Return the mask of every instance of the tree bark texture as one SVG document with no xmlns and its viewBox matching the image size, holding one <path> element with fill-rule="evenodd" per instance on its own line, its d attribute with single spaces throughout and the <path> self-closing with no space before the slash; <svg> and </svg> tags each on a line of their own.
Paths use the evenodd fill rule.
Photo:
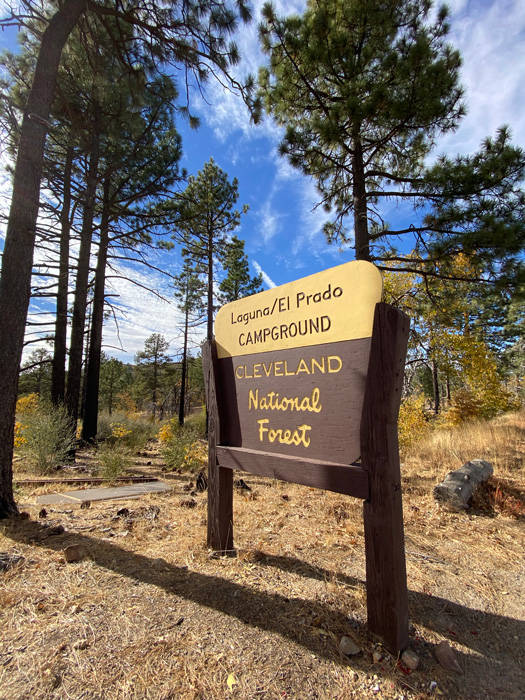
<svg viewBox="0 0 525 700">
<path fill-rule="evenodd" d="M 65 386 L 66 376 L 65 372 L 66 358 L 67 328 L 67 306 L 69 271 L 70 213 L 71 199 L 71 175 L 74 151 L 73 147 L 69 145 L 66 154 L 64 173 L 63 204 L 61 214 L 61 232 L 59 256 L 59 271 L 57 295 L 54 346 L 52 365 L 51 400 L 56 405 L 63 403 L 65 396 Z"/>
<path fill-rule="evenodd" d="M 81 388 L 82 366 L 88 290 L 90 256 L 95 208 L 98 167 L 100 156 L 100 136 L 99 125 L 95 119 L 94 130 L 91 142 L 91 149 L 86 190 L 80 245 L 77 267 L 70 346 L 66 400 L 67 410 L 75 431 L 78 417 Z"/>
<path fill-rule="evenodd" d="M 356 260 L 363 260 L 370 261 L 370 250 L 368 230 L 368 215 L 366 191 L 366 184 L 363 159 L 363 151 L 359 136 L 354 139 L 354 156 L 352 160 L 354 223 L 354 228 Z"/>
<path fill-rule="evenodd" d="M 22 354 L 25 328 L 30 298 L 31 278 L 36 227 L 39 207 L 40 184 L 44 150 L 47 133 L 49 116 L 55 90 L 58 68 L 64 44 L 79 18 L 86 8 L 86 0 L 66 0 L 52 18 L 43 34 L 32 86 L 24 115 L 13 181 L 13 191 L 2 262 L 2 274 L 0 280 L 0 393 L 2 397 L 0 404 L 0 518 L 8 516 L 17 512 L 12 489 L 12 460 L 19 368 Z"/>
<path fill-rule="evenodd" d="M 179 423 L 182 427 L 184 425 L 185 409 L 186 385 L 187 361 L 188 336 L 189 328 L 189 309 L 186 307 L 185 316 L 184 341 L 182 361 L 182 366 L 181 385 L 179 407 Z M 186 304 L 187 306 L 187 299 Z"/>
<path fill-rule="evenodd" d="M 110 178 L 108 178 L 104 181 L 103 203 L 99 247 L 95 277 L 95 282 L 91 323 L 90 340 L 86 373 L 86 384 L 84 417 L 82 431 L 82 438 L 87 441 L 94 441 L 97 434 L 98 412 L 98 404 L 103 324 L 106 270 L 109 241 Z"/>
<path fill-rule="evenodd" d="M 210 341 L 213 339 L 213 231 L 212 224 L 208 222 L 208 239 L 207 246 L 208 244 L 207 254 L 208 258 L 207 262 L 208 272 L 207 307 L 207 340 Z"/>
</svg>

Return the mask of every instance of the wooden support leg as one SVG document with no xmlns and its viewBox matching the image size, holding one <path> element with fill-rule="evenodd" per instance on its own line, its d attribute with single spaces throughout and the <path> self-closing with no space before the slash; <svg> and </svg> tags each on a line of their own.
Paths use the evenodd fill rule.
<svg viewBox="0 0 525 700">
<path fill-rule="evenodd" d="M 233 470 L 220 467 L 216 465 L 214 469 L 209 470 L 208 487 L 208 514 L 207 541 L 208 547 L 217 552 L 225 554 L 233 554 L 234 550 L 233 543 L 233 516 L 232 512 L 233 480 Z"/>
<path fill-rule="evenodd" d="M 203 364 L 206 394 L 206 401 L 208 420 L 208 506 L 207 543 L 210 548 L 217 552 L 224 553 L 233 553 L 233 470 L 220 467 L 217 463 L 217 446 L 220 436 L 219 412 L 217 402 L 216 374 L 215 370 L 217 355 L 214 341 L 208 341 L 203 346 Z"/>
<path fill-rule="evenodd" d="M 408 645 L 408 612 L 400 469 L 397 426 L 409 329 L 409 318 L 397 309 L 382 303 L 377 305 L 375 314 L 370 358 L 361 427 L 362 466 L 369 473 L 370 498 L 364 504 L 364 520 L 366 563 L 368 630 L 372 637 L 377 638 L 393 653 L 402 652 Z"/>
</svg>

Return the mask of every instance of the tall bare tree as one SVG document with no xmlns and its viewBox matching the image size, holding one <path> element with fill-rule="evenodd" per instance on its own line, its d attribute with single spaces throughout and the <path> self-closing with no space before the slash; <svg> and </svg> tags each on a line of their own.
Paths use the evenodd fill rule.
<svg viewBox="0 0 525 700">
<path fill-rule="evenodd" d="M 242 0 L 233 9 L 227 3 L 213 1 L 161 4 L 148 0 L 136 0 L 130 4 L 96 2 L 92 0 L 65 0 L 55 8 L 50 6 L 51 17 L 43 34 L 31 89 L 24 113 L 13 180 L 13 192 L 5 243 L 0 282 L 0 391 L 3 399 L 0 405 L 0 519 L 17 513 L 12 487 L 12 459 L 18 375 L 23 346 L 25 326 L 30 298 L 31 277 L 43 157 L 58 69 L 63 48 L 71 32 L 86 12 L 96 14 L 108 27 L 123 63 L 133 70 L 135 47 L 141 43 L 157 59 L 159 69 L 168 62 L 181 67 L 188 85 L 193 80 L 202 84 L 211 73 L 220 71 L 227 76 L 228 68 L 239 59 L 237 48 L 224 40 L 235 30 L 239 18 L 245 21 L 250 19 L 249 10 Z M 21 17 L 7 16 L 0 23 L 4 25 L 21 21 Z M 30 14 L 35 9 L 29 0 L 25 4 Z M 129 25 L 133 27 L 133 35 L 123 29 Z"/>
</svg>

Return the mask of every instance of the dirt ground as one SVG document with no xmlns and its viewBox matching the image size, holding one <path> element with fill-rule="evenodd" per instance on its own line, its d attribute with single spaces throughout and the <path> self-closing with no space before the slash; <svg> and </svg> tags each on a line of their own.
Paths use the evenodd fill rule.
<svg viewBox="0 0 525 700">
<path fill-rule="evenodd" d="M 219 699 L 338 698 L 521 700 L 525 697 L 525 541 L 523 521 L 487 509 L 453 514 L 434 502 L 431 491 L 438 477 L 433 470 L 403 470 L 405 533 L 410 616 L 410 646 L 420 660 L 413 672 L 367 638 L 364 541 L 361 503 L 349 497 L 238 473 L 251 489 L 235 489 L 235 557 L 218 558 L 206 548 L 206 493 L 194 493 L 192 474 L 166 473 L 155 449 L 138 457 L 135 471 L 161 477 L 173 491 L 132 500 L 92 503 L 88 509 L 77 506 L 36 506 L 36 494 L 66 489 L 54 486 L 19 489 L 18 500 L 27 516 L 0 523 L 0 663 L 0 700 L 86 699 L 115 700 Z M 450 644 L 460 669 L 447 671 L 436 661 L 435 649 L 442 640 Z M 66 563 L 63 549 L 72 544 L 84 544 L 88 556 L 79 562 Z M 348 636 L 360 649 L 354 657 L 342 656 L 339 647 L 342 636 Z M 522 478 L 523 461 L 514 476 Z"/>
</svg>

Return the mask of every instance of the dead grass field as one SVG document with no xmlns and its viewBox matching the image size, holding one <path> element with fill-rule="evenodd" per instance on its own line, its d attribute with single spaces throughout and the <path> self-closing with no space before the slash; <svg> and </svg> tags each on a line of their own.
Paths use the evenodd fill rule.
<svg viewBox="0 0 525 700">
<path fill-rule="evenodd" d="M 38 493 L 62 490 L 56 485 L 18 491 L 18 500 L 29 517 L 0 522 L 0 554 L 16 563 L 0 574 L 0 700 L 82 699 L 119 700 L 216 699 L 339 698 L 521 700 L 525 697 L 525 572 L 523 519 L 525 415 L 505 417 L 454 435 L 439 433 L 403 460 L 405 532 L 412 649 L 419 655 L 419 667 L 407 675 L 391 656 L 367 639 L 364 543 L 361 502 L 335 494 L 241 474 L 252 490 L 235 492 L 235 558 L 216 558 L 206 549 L 206 494 L 189 495 L 190 474 L 163 473 L 161 457 L 153 451 L 137 460 L 136 471 L 158 475 L 174 487 L 171 493 L 133 500 L 93 503 L 89 509 L 69 506 L 46 507 L 45 519 L 34 502 Z M 486 458 L 494 464 L 495 480 L 470 512 L 451 513 L 434 501 L 431 490 L 447 473 L 472 458 Z M 434 648 L 442 639 L 451 643 L 463 673 L 444 670 L 434 658 Z M 82 542 L 90 556 L 78 563 L 65 563 L 63 548 Z M 342 634 L 351 637 L 362 650 L 355 657 L 343 658 L 338 649 Z"/>
</svg>

